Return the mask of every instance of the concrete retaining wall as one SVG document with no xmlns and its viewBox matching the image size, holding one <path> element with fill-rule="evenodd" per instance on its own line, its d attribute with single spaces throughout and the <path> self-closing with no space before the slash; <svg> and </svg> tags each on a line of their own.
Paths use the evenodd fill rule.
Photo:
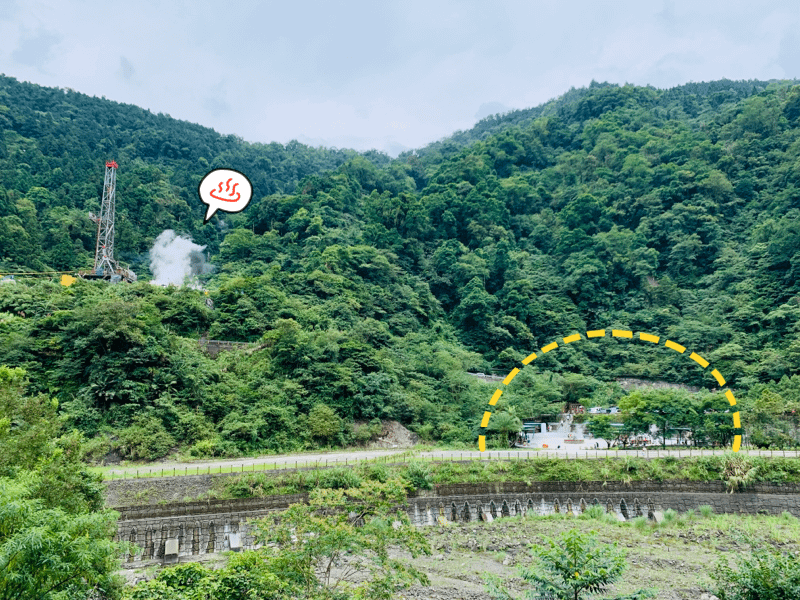
<svg viewBox="0 0 800 600">
<path fill-rule="evenodd" d="M 649 516 L 671 509 L 682 512 L 710 504 L 716 513 L 780 514 L 785 510 L 800 518 L 800 484 L 756 484 L 741 492 L 728 494 L 723 482 L 665 482 L 556 482 L 460 484 L 436 486 L 433 490 L 421 490 L 410 496 L 406 508 L 412 522 L 418 526 L 433 525 L 440 519 L 451 521 L 471 521 L 520 516 L 528 513 L 579 512 L 595 503 L 622 519 Z M 128 562 L 158 560 L 169 562 L 196 555 L 227 550 L 239 550 L 257 547 L 246 521 L 286 509 L 290 504 L 306 501 L 307 495 L 298 494 L 256 499 L 216 500 L 181 504 L 127 507 L 118 508 L 120 515 L 117 538 L 134 543 L 138 549 L 126 558 Z"/>
<path fill-rule="evenodd" d="M 172 504 L 181 504 L 184 498 L 195 498 L 206 493 L 214 487 L 215 481 L 221 481 L 220 478 L 239 477 L 243 473 L 235 472 L 233 473 L 191 475 L 172 477 L 153 477 L 122 479 L 104 482 L 105 488 L 104 494 L 106 506 L 115 507 L 138 505 L 151 507 L 159 502 L 166 502 Z"/>
</svg>

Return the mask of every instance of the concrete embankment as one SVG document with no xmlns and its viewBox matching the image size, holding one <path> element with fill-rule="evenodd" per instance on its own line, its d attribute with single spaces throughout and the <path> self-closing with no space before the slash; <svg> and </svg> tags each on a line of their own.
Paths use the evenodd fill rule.
<svg viewBox="0 0 800 600">
<path fill-rule="evenodd" d="M 669 509 L 684 511 L 709 504 L 716 513 L 752 514 L 779 514 L 786 511 L 800 518 L 800 484 L 755 484 L 740 492 L 729 495 L 723 482 L 703 482 L 683 481 L 647 482 L 554 482 L 459 484 L 435 486 L 433 490 L 421 490 L 408 497 L 407 511 L 412 522 L 419 527 L 445 521 L 467 522 L 557 512 L 578 513 L 593 505 L 599 505 L 622 520 L 642 516 L 652 518 Z M 257 547 L 247 520 L 269 515 L 305 498 L 304 494 L 265 497 L 116 508 L 120 513 L 118 539 L 132 542 L 138 549 L 126 558 L 129 563 L 156 561 L 197 560 L 201 555 L 228 550 L 239 550 Z"/>
</svg>

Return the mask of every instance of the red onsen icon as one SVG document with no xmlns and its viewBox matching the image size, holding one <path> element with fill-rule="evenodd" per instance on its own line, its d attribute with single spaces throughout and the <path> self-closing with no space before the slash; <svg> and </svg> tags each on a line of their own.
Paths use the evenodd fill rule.
<svg viewBox="0 0 800 600">
<path fill-rule="evenodd" d="M 222 192 L 223 182 L 220 182 L 218 186 L 218 190 L 213 190 L 210 192 L 210 196 L 218 200 L 226 202 L 237 202 L 240 198 L 240 194 L 236 192 L 236 188 L 240 183 L 235 183 L 231 188 L 230 183 L 233 179 L 230 178 L 224 183 L 225 187 L 225 191 L 228 192 L 229 190 L 229 198 L 224 198 L 219 196 L 214 193 L 217 191 L 221 194 Z"/>
</svg>

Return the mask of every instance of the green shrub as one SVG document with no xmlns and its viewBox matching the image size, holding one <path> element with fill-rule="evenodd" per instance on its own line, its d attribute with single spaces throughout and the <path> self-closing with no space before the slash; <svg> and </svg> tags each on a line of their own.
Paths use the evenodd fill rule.
<svg viewBox="0 0 800 600">
<path fill-rule="evenodd" d="M 322 471 L 318 479 L 318 486 L 322 488 L 333 489 L 349 489 L 361 487 L 363 481 L 354 468 L 335 468 Z"/>
<path fill-rule="evenodd" d="M 61 403 L 60 408 L 66 416 L 66 423 L 69 428 L 76 428 L 88 437 L 92 437 L 98 434 L 102 425 L 103 419 L 103 412 L 97 407 L 91 394 L 83 392 L 71 400 Z"/>
<path fill-rule="evenodd" d="M 364 478 L 370 481 L 377 481 L 384 484 L 389 478 L 389 470 L 385 465 L 375 464 L 366 464 L 361 472 L 362 472 Z"/>
<path fill-rule="evenodd" d="M 465 443 L 469 443 L 474 446 L 472 443 L 472 433 L 470 429 L 464 426 L 451 426 L 446 428 L 440 426 L 441 432 L 440 438 L 443 443 L 452 445 Z M 502 447 L 507 449 L 507 444 Z"/>
<path fill-rule="evenodd" d="M 123 456 L 135 460 L 154 460 L 165 456 L 175 444 L 174 438 L 168 433 L 160 419 L 152 416 L 140 415 L 135 417 L 132 424 L 121 431 L 119 435 L 120 449 Z"/>
<path fill-rule="evenodd" d="M 405 469 L 404 476 L 414 489 L 431 489 L 432 485 L 431 470 L 430 465 L 422 461 L 412 461 L 407 464 Z"/>
<path fill-rule="evenodd" d="M 210 573 L 207 567 L 196 563 L 187 563 L 174 566 L 163 570 L 158 574 L 157 579 L 165 583 L 168 587 L 178 589 L 193 589 L 201 580 L 206 578 Z"/>
<path fill-rule="evenodd" d="M 792 600 L 800 598 L 800 555 L 791 553 L 784 554 L 767 548 L 760 548 L 749 557 L 736 557 L 736 570 L 729 567 L 727 557 L 721 560 L 711 575 L 717 587 L 712 591 L 721 600 Z"/>
<path fill-rule="evenodd" d="M 648 479 L 655 481 L 663 481 L 666 477 L 664 470 L 660 464 L 652 460 L 647 466 L 647 470 L 646 475 Z"/>
<path fill-rule="evenodd" d="M 194 457 L 202 458 L 221 457 L 233 457 L 241 455 L 235 444 L 223 440 L 218 437 L 214 438 L 199 440 L 189 448 L 189 454 Z"/>
<path fill-rule="evenodd" d="M 593 505 L 588 507 L 584 513 L 579 516 L 580 518 L 589 519 L 594 519 L 601 520 L 606 513 L 604 507 L 597 505 Z"/>
<path fill-rule="evenodd" d="M 641 517 L 637 517 L 630 521 L 630 523 L 633 527 L 639 531 L 645 531 L 650 528 L 650 524 L 647 518 L 643 516 L 639 516 Z"/>
<path fill-rule="evenodd" d="M 381 433 L 383 428 L 382 421 L 378 418 L 374 418 L 368 423 L 357 427 L 353 424 L 352 440 L 359 445 L 365 445 L 378 437 Z"/>
<path fill-rule="evenodd" d="M 319 471 L 312 472 L 310 471 L 297 471 L 286 474 L 280 481 L 282 488 L 280 493 L 289 494 L 295 494 L 307 492 L 314 487 L 319 477 Z"/>
<path fill-rule="evenodd" d="M 103 459 L 106 455 L 115 450 L 119 450 L 119 441 L 114 439 L 108 434 L 101 434 L 93 438 L 83 441 L 81 445 L 82 460 L 89 462 L 97 462 Z"/>
<path fill-rule="evenodd" d="M 206 416 L 199 412 L 195 411 L 191 411 L 181 407 L 181 410 L 176 410 L 178 418 L 174 426 L 174 432 L 178 439 L 185 443 L 191 443 L 213 437 L 214 433 L 214 429 L 213 425 Z"/>
<path fill-rule="evenodd" d="M 724 456 L 722 467 L 722 477 L 731 493 L 747 486 L 755 481 L 760 467 L 744 456 L 730 453 Z"/>
<path fill-rule="evenodd" d="M 230 497 L 238 498 L 265 497 L 276 493 L 276 479 L 263 473 L 253 473 L 228 479 L 225 483 L 225 489 Z"/>
<path fill-rule="evenodd" d="M 699 511 L 702 516 L 702 517 L 707 518 L 711 517 L 713 515 L 714 511 L 712 506 L 708 505 L 704 505 L 699 507 Z"/>
<path fill-rule="evenodd" d="M 648 466 L 644 461 L 637 458 L 626 455 L 622 461 L 621 468 L 624 473 L 637 473 L 641 469 Z"/>
<path fill-rule="evenodd" d="M 367 426 L 363 426 L 356 428 L 354 427 L 352 435 L 352 439 L 355 444 L 363 446 L 369 443 L 374 438 L 373 434 Z"/>
<path fill-rule="evenodd" d="M 434 440 L 435 436 L 434 437 L 435 426 L 431 423 L 426 423 L 416 427 L 412 427 L 415 433 L 419 436 L 421 440 L 429 442 Z"/>
<path fill-rule="evenodd" d="M 581 600 L 605 592 L 609 586 L 620 580 L 627 566 L 625 551 L 614 545 L 602 544 L 595 533 L 584 534 L 575 528 L 562 534 L 559 539 L 547 539 L 546 544 L 534 549 L 538 559 L 531 568 L 523 568 L 521 574 L 523 580 L 529 587 L 528 596 L 548 597 L 560 600 Z M 497 576 L 486 576 L 485 580 L 489 594 L 494 598 L 509 599 L 513 597 Z M 639 590 L 631 595 L 625 597 L 629 600 L 651 598 L 655 595 L 655 590 Z"/>
</svg>

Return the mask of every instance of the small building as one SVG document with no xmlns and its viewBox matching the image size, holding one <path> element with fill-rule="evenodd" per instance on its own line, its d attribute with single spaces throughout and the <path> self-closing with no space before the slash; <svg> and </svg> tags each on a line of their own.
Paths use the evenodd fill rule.
<svg viewBox="0 0 800 600">
<path fill-rule="evenodd" d="M 528 447 L 533 445 L 535 435 L 547 432 L 547 424 L 544 422 L 537 421 L 530 419 L 523 419 L 522 429 L 518 437 L 518 443 Z"/>
</svg>

